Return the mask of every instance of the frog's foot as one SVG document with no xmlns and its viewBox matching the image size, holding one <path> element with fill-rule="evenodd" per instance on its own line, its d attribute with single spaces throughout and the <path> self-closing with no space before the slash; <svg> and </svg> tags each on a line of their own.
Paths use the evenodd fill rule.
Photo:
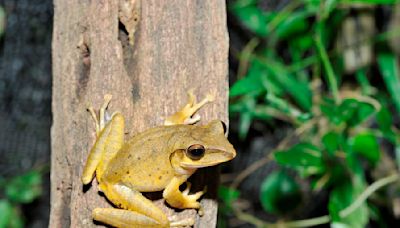
<svg viewBox="0 0 400 228">
<path fill-rule="evenodd" d="M 201 205 L 198 201 L 206 192 L 207 191 L 207 187 L 206 187 L 201 191 L 197 192 L 193 194 L 189 194 L 190 192 L 191 187 L 191 183 L 190 182 L 186 182 L 186 187 L 184 191 L 182 191 L 182 199 L 184 207 L 185 208 L 189 208 L 200 209 L 201 211 Z"/>
<path fill-rule="evenodd" d="M 163 224 L 152 218 L 137 212 L 128 210 L 112 208 L 94 208 L 92 215 L 94 220 L 117 227 L 121 228 L 140 227 L 163 227 L 165 228 L 170 227 L 167 221 Z"/>
<path fill-rule="evenodd" d="M 177 221 L 176 215 L 169 217 L 170 225 L 170 227 L 190 227 L 194 225 L 195 224 L 195 220 L 193 218 L 189 218 Z"/>
<path fill-rule="evenodd" d="M 200 116 L 199 115 L 195 115 L 198 110 L 203 106 L 208 103 L 214 101 L 214 96 L 210 94 L 209 94 L 202 100 L 198 103 L 197 104 L 196 98 L 193 93 L 193 89 L 192 89 L 188 91 L 188 95 L 189 97 L 188 102 L 181 110 L 170 116 L 166 118 L 164 123 L 165 125 L 186 124 L 193 124 L 199 121 L 200 120 Z"/>
<path fill-rule="evenodd" d="M 141 193 L 122 184 L 109 184 L 105 182 L 100 183 L 100 187 L 103 191 L 108 199 L 115 205 L 122 209 L 112 208 L 96 208 L 93 212 L 93 219 L 117 227 L 169 227 L 169 220 L 162 210 L 157 207 L 153 202 L 143 196 Z"/>
<path fill-rule="evenodd" d="M 106 111 L 109 104 L 112 98 L 112 95 L 110 94 L 106 94 L 104 97 L 104 102 L 99 111 L 99 117 L 97 117 L 96 113 L 93 107 L 92 106 L 88 107 L 88 111 L 89 111 L 92 117 L 95 122 L 96 131 L 96 135 L 99 136 L 100 133 L 104 128 L 108 121 L 110 121 L 112 117 L 115 113 L 114 113 L 110 116 Z"/>
</svg>

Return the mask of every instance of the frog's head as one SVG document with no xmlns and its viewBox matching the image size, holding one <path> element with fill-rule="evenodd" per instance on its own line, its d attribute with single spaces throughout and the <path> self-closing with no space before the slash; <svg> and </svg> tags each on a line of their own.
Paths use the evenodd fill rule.
<svg viewBox="0 0 400 228">
<path fill-rule="evenodd" d="M 195 170 L 199 168 L 212 166 L 231 160 L 236 156 L 236 152 L 232 145 L 225 136 L 226 130 L 226 125 L 221 121 L 215 120 L 204 126 L 191 126 L 191 129 L 187 135 L 183 139 L 185 140 L 180 140 L 178 144 L 179 146 L 172 155 L 172 163 L 174 167 L 178 166 L 186 170 Z"/>
</svg>

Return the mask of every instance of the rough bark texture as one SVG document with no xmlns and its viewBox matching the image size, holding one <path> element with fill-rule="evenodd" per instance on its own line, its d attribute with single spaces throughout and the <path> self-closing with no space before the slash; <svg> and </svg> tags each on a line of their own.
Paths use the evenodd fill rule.
<svg viewBox="0 0 400 228">
<path fill-rule="evenodd" d="M 225 0 L 168 0 L 147 0 L 141 2 L 141 17 L 133 48 L 129 44 L 126 32 L 118 20 L 118 1 L 77 1 L 55 0 L 53 46 L 53 122 L 52 131 L 51 210 L 50 227 L 94 227 L 90 212 L 97 207 L 112 207 L 98 191 L 96 181 L 88 188 L 84 188 L 80 180 L 81 173 L 89 150 L 95 139 L 93 122 L 86 110 L 89 103 L 97 108 L 102 104 L 104 93 L 110 93 L 114 96 L 109 110 L 122 112 L 126 119 L 127 137 L 153 126 L 162 124 L 164 117 L 173 113 L 187 101 L 186 91 L 191 88 L 195 88 L 195 93 L 200 100 L 209 92 L 216 95 L 216 101 L 208 105 L 199 112 L 204 123 L 217 118 L 227 122 L 227 92 L 228 88 L 227 73 L 228 37 L 226 25 Z M 156 202 L 169 214 L 174 213 L 182 217 L 197 216 L 196 227 L 215 227 L 217 206 L 214 199 L 217 180 L 215 167 L 196 174 L 192 177 L 192 181 L 198 184 L 197 190 L 208 184 L 209 192 L 202 201 L 205 211 L 204 217 L 198 217 L 195 210 L 186 210 L 178 212 L 165 206 L 161 199 Z"/>
</svg>

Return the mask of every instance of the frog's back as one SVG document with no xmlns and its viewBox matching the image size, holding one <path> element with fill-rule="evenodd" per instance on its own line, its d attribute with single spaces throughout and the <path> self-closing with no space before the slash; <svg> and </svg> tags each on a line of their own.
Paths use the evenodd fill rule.
<svg viewBox="0 0 400 228">
<path fill-rule="evenodd" d="M 144 192 L 158 191 L 164 189 L 174 175 L 174 171 L 170 163 L 170 156 L 172 152 L 168 145 L 173 136 L 182 129 L 181 127 L 162 126 L 150 129 L 138 134 L 125 143 L 121 149 L 110 162 L 102 179 L 105 181 L 116 183 L 121 182 L 134 189 Z"/>
</svg>

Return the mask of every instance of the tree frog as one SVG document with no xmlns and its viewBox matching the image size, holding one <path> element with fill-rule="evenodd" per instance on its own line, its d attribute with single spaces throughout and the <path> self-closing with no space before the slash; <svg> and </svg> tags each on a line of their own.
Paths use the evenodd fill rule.
<svg viewBox="0 0 400 228">
<path fill-rule="evenodd" d="M 184 191 L 179 191 L 179 186 L 184 183 L 199 168 L 213 166 L 233 159 L 236 155 L 236 151 L 225 136 L 225 126 L 222 121 L 216 120 L 202 126 L 192 125 L 201 118 L 194 114 L 205 104 L 212 101 L 212 96 L 208 96 L 197 104 L 193 91 L 189 91 L 189 103 L 179 111 L 165 120 L 165 125 L 152 128 L 134 136 L 124 143 L 124 118 L 121 113 L 116 112 L 107 120 L 106 110 L 111 99 L 111 95 L 106 95 L 104 103 L 100 109 L 98 120 L 93 108 L 88 108 L 96 124 L 97 139 L 89 154 L 82 176 L 82 184 L 90 184 L 95 174 L 99 184 L 99 188 L 105 195 L 117 208 L 94 208 L 92 215 L 94 220 L 117 227 L 176 227 L 194 224 L 193 219 L 181 221 L 170 221 L 160 208 L 153 204 L 151 200 L 144 197 L 140 192 L 151 192 L 163 190 L 163 197 L 170 206 L 181 209 L 189 208 L 200 209 L 200 204 L 197 200 L 204 194 L 205 190 L 189 195 L 190 187 L 189 183 Z"/>
</svg>

